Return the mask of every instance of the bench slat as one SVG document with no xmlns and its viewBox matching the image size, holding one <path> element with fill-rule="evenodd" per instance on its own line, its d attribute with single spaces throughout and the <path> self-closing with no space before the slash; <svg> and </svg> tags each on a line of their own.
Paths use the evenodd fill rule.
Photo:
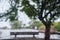
<svg viewBox="0 0 60 40">
<path fill-rule="evenodd" d="M 40 32 L 10 32 L 10 35 L 36 35 Z"/>
</svg>

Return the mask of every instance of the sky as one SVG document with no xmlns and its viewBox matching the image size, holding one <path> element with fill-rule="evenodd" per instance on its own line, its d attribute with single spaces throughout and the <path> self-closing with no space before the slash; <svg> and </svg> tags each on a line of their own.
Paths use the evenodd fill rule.
<svg viewBox="0 0 60 40">
<path fill-rule="evenodd" d="M 5 0 L 0 0 L 0 6 L 1 4 L 0 8 L 0 12 L 3 13 L 10 8 L 10 5 L 8 4 L 8 0 L 7 1 Z"/>
<path fill-rule="evenodd" d="M 22 21 L 22 24 L 26 24 L 27 27 L 29 25 L 27 24 L 31 21 L 26 14 L 25 15 L 23 11 L 23 13 L 19 11 L 18 10 L 19 15 L 19 19 L 17 20 Z M 8 0 L 7 1 L 5 0 L 0 0 L 0 6 L 1 4 L 0 9 L 0 13 L 2 13 L 6 12 L 6 9 L 7 11 L 10 7 L 10 6 L 8 2 Z M 3 18 L 3 21 L 0 21 L 0 28 L 3 27 L 8 26 L 6 27 L 11 28 L 9 19 L 6 23 Z"/>
<path fill-rule="evenodd" d="M 5 1 L 1 0 L 0 1 L 0 6 L 1 4 L 0 9 L 0 13 L 4 13 L 5 11 L 9 9 L 10 5 L 8 4 L 8 0 L 7 1 L 3 0 Z M 9 27 L 10 29 L 10 27 L 9 21 L 5 22 L 3 18 L 3 21 L 0 21 L 0 28 L 4 27 L 9 25 L 8 29 Z"/>
<path fill-rule="evenodd" d="M 22 24 L 26 24 L 26 26 L 28 26 L 30 21 L 31 21 L 27 15 L 23 12 L 18 11 L 19 15 L 18 13 L 19 19 L 17 20 L 22 21 Z M 1 4 L 0 9 L 0 13 L 2 13 L 6 12 L 6 9 L 7 11 L 10 7 L 10 6 L 8 1 L 10 0 L 5 1 L 7 0 L 0 0 L 0 6 Z M 3 21 L 0 21 L 0 28 L 6 26 L 9 28 L 11 28 L 9 19 L 6 23 L 3 18 Z M 30 4 L 35 5 L 33 4 L 37 5 L 31 1 L 30 0 Z M 56 20 L 59 21 L 60 21 L 60 19 Z"/>
</svg>

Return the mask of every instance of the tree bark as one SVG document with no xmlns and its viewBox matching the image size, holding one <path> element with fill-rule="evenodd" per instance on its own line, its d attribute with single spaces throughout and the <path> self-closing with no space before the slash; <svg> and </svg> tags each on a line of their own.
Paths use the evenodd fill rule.
<svg viewBox="0 0 60 40">
<path fill-rule="evenodd" d="M 45 34 L 45 40 L 50 40 L 50 28 L 51 26 L 50 25 L 46 25 Z"/>
</svg>

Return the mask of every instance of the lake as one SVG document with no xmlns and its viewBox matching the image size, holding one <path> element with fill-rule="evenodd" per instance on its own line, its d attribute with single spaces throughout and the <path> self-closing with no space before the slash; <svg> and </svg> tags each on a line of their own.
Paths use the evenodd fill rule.
<svg viewBox="0 0 60 40">
<path fill-rule="evenodd" d="M 8 39 L 13 37 L 15 36 L 11 36 L 10 33 L 10 32 L 14 32 L 12 31 L 17 32 L 27 32 L 25 31 L 30 32 L 28 31 L 33 32 L 38 32 L 38 30 L 30 29 L 4 29 L 6 30 L 0 29 L 0 39 Z M 55 35 L 51 35 L 50 38 L 53 39 L 60 39 L 60 35 L 54 34 Z M 45 34 L 44 36 L 44 33 L 38 33 L 40 34 L 34 36 L 37 38 L 44 38 Z M 33 35 L 19 35 L 16 37 L 33 37 Z"/>
</svg>

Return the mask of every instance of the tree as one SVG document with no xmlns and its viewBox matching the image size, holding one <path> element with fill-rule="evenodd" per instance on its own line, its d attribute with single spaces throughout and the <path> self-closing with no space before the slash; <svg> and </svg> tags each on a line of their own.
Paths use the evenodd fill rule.
<svg viewBox="0 0 60 40">
<path fill-rule="evenodd" d="M 60 6 L 59 2 L 60 4 L 59 0 L 58 1 L 56 0 L 31 0 L 35 3 L 36 3 L 37 6 L 35 8 L 35 5 L 30 4 L 30 1 L 28 0 L 22 0 L 22 6 L 24 6 L 22 10 L 23 11 L 30 17 L 32 18 L 33 16 L 34 20 L 38 15 L 39 20 L 45 25 L 45 40 L 50 40 L 50 30 L 52 22 L 60 16 L 60 11 L 59 13 L 60 7 Z"/>
<path fill-rule="evenodd" d="M 21 0 L 23 1 L 19 0 L 10 0 L 11 4 L 11 9 L 10 7 L 11 10 L 6 13 L 5 14 L 0 16 L 1 17 L 9 15 L 8 17 L 12 20 L 15 20 L 15 18 L 17 15 L 18 9 L 19 7 L 23 7 L 23 9 L 19 11 L 24 11 L 31 19 L 33 16 L 34 20 L 37 16 L 38 18 L 45 26 L 45 40 L 50 40 L 50 30 L 52 22 L 60 16 L 60 3 L 59 5 L 60 1 L 60 0 L 31 0 L 31 2 L 33 2 L 37 5 L 34 5 L 30 4 L 30 0 Z M 13 11 L 14 13 L 15 14 L 12 13 Z M 20 6 L 20 4 L 21 4 L 21 5 Z"/>
</svg>

